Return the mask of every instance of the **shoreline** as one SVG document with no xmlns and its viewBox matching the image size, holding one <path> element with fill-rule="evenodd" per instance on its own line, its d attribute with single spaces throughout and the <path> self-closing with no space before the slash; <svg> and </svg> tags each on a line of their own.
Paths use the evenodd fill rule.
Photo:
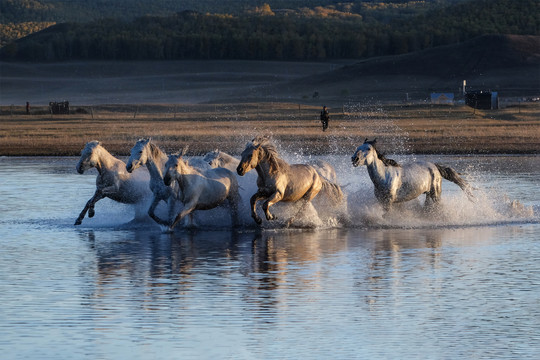
<svg viewBox="0 0 540 360">
<path fill-rule="evenodd" d="M 367 138 L 377 138 L 380 150 L 387 154 L 404 155 L 413 154 L 436 155 L 540 154 L 540 103 L 530 103 L 498 110 L 480 110 L 458 105 L 406 105 L 402 104 L 367 106 L 358 109 L 330 108 L 330 128 L 322 133 L 319 117 L 320 106 L 291 103 L 248 103 L 243 104 L 209 104 L 187 105 L 174 104 L 144 105 L 116 105 L 73 108 L 70 114 L 62 115 L 47 114 L 48 107 L 32 108 L 30 115 L 26 115 L 24 107 L 0 107 L 0 156 L 78 156 L 87 141 L 98 140 L 115 156 L 126 156 L 136 141 L 144 137 L 151 137 L 164 151 L 175 152 L 185 145 L 190 145 L 189 155 L 200 155 L 217 148 L 236 156 L 243 150 L 245 143 L 257 135 L 269 135 L 284 149 L 301 154 L 349 154 Z"/>
</svg>

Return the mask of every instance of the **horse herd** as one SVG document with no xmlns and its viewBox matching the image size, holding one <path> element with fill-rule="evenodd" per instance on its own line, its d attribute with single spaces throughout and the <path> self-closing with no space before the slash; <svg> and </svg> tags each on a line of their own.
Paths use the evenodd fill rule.
<svg viewBox="0 0 540 360">
<path fill-rule="evenodd" d="M 257 211 L 257 202 L 262 201 L 262 209 L 268 222 L 277 218 L 270 212 L 270 207 L 280 201 L 298 203 L 297 212 L 284 223 L 288 227 L 301 215 L 314 198 L 322 199 L 327 205 L 342 209 L 346 202 L 344 194 L 338 183 L 335 169 L 327 162 L 319 160 L 306 164 L 289 164 L 280 157 L 274 144 L 267 137 L 258 136 L 247 144 L 239 159 L 217 150 L 208 153 L 202 158 L 186 158 L 187 147 L 178 153 L 168 155 L 149 139 L 140 139 L 132 148 L 127 163 L 115 158 L 97 141 L 90 141 L 85 145 L 76 168 L 80 174 L 93 167 L 97 169 L 96 190 L 75 221 L 75 225 L 80 225 L 86 214 L 90 217 L 94 216 L 96 202 L 106 197 L 118 202 L 130 204 L 140 203 L 151 194 L 152 200 L 147 213 L 157 223 L 171 230 L 187 215 L 192 223 L 194 211 L 212 209 L 222 205 L 229 205 L 233 228 L 239 225 L 238 218 L 240 199 L 237 175 L 243 176 L 255 168 L 257 175 L 257 192 L 250 197 L 251 218 L 260 226 L 263 222 Z M 431 208 L 440 202 L 442 178 L 456 183 L 473 201 L 471 186 L 452 169 L 435 163 L 419 162 L 401 165 L 378 152 L 376 148 L 376 140 L 366 140 L 356 150 L 351 159 L 354 166 L 366 165 L 374 186 L 375 196 L 387 213 L 393 203 L 408 201 L 426 193 L 425 207 Z M 167 219 L 160 218 L 155 211 L 161 200 L 167 204 Z M 134 176 L 133 171 L 142 166 L 146 166 L 150 178 Z M 184 205 L 177 214 L 178 202 Z M 346 220 L 341 212 L 341 219 Z"/>
</svg>

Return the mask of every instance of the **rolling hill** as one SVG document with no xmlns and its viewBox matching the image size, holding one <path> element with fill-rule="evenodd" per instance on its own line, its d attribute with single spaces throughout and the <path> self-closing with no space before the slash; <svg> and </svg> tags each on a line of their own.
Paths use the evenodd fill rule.
<svg viewBox="0 0 540 360">
<path fill-rule="evenodd" d="M 404 100 L 408 94 L 409 99 L 427 99 L 431 91 L 459 93 L 463 80 L 467 80 L 468 89 L 499 91 L 501 96 L 531 96 L 540 94 L 540 36 L 490 35 L 476 38 L 459 44 L 439 47 L 402 55 L 371 58 L 326 73 L 295 80 L 286 84 L 277 85 L 267 89 L 269 96 L 288 97 L 300 94 L 312 94 L 317 91 L 321 99 L 341 102 L 347 98 L 354 99 Z"/>
</svg>

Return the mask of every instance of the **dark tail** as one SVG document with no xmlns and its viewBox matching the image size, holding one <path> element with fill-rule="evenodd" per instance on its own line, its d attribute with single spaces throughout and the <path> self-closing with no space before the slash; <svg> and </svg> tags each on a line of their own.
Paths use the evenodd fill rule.
<svg viewBox="0 0 540 360">
<path fill-rule="evenodd" d="M 470 201 L 474 202 L 474 195 L 472 194 L 471 187 L 463 178 L 461 178 L 457 172 L 451 168 L 436 163 L 435 165 L 443 178 L 452 182 L 456 184 L 465 192 L 467 196 Z"/>
<path fill-rule="evenodd" d="M 327 197 L 333 205 L 337 205 L 341 203 L 344 199 L 344 194 L 340 186 L 327 180 L 323 177 L 321 177 L 322 184 L 321 193 Z"/>
</svg>

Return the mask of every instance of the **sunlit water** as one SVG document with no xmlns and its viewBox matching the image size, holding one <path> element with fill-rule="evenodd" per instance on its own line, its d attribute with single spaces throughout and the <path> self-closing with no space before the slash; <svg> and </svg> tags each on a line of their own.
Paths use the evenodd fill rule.
<svg viewBox="0 0 540 360">
<path fill-rule="evenodd" d="M 421 201 L 408 203 L 385 216 L 374 200 L 372 186 L 365 168 L 352 168 L 349 155 L 323 157 L 333 162 L 347 194 L 349 224 L 340 226 L 327 209 L 312 210 L 291 229 L 284 229 L 280 221 L 261 230 L 254 226 L 245 205 L 242 230 L 230 230 L 227 210 L 215 210 L 197 216 L 195 227 L 168 234 L 150 221 L 131 222 L 135 208 L 104 199 L 96 205 L 96 217 L 84 219 L 80 227 L 72 224 L 95 188 L 95 170 L 82 176 L 75 173 L 76 158 L 0 158 L 0 350 L 2 359 L 142 359 L 459 359 L 537 359 L 540 352 L 540 156 L 428 157 L 462 171 L 476 189 L 477 203 L 470 203 L 458 187 L 445 181 L 443 185 L 443 206 L 438 214 L 425 214 L 421 209 Z M 244 204 L 255 189 L 253 176 L 240 179 Z M 283 220 L 291 211 L 287 206 L 276 206 L 275 213 Z M 292 161 L 309 160 L 293 154 L 286 157 Z"/>
</svg>

